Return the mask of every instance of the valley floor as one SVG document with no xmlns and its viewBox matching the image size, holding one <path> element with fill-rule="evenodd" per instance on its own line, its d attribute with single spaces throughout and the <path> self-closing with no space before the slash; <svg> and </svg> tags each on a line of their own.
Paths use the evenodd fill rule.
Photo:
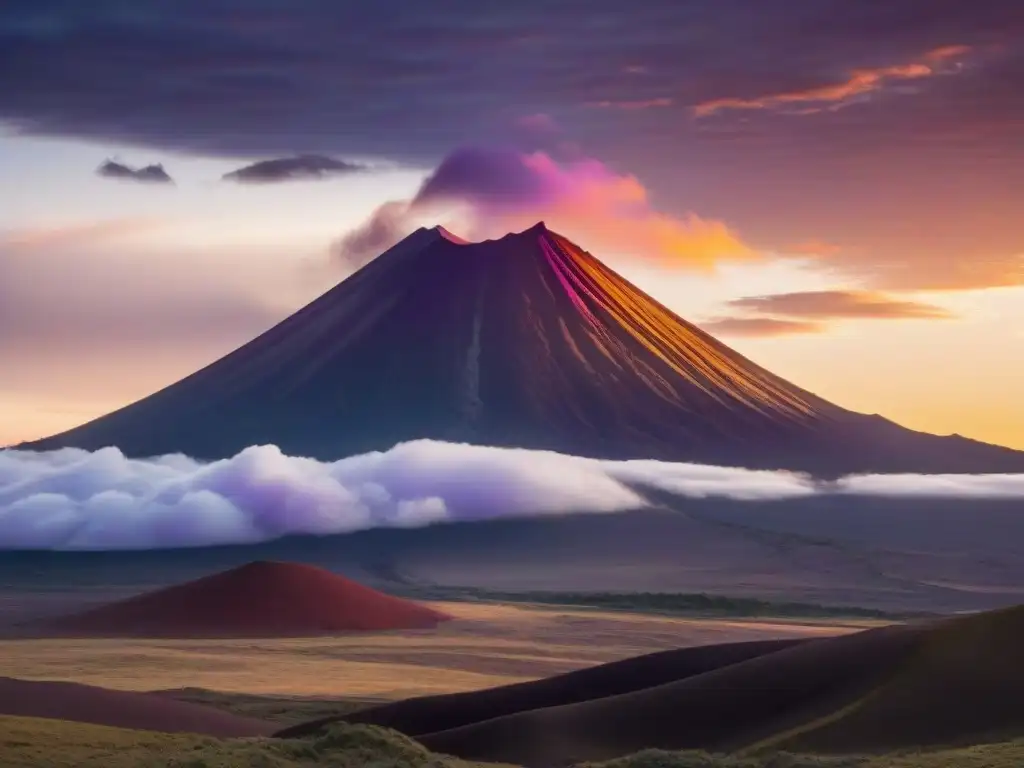
<svg viewBox="0 0 1024 768">
<path fill-rule="evenodd" d="M 476 689 L 541 677 L 663 649 L 745 640 L 835 635 L 880 623 L 868 620 L 812 619 L 802 621 L 762 618 L 692 618 L 590 610 L 582 608 L 450 602 L 437 605 L 457 618 L 435 629 L 301 639 L 177 640 L 18 638 L 0 639 L 0 677 L 70 681 L 124 690 L 158 690 L 196 688 L 233 693 L 376 700 Z"/>
</svg>

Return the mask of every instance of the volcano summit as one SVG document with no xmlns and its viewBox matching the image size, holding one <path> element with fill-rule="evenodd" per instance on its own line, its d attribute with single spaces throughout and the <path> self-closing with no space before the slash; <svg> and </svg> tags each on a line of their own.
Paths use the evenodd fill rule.
<svg viewBox="0 0 1024 768">
<path fill-rule="evenodd" d="M 644 458 L 738 466 L 803 470 L 824 476 L 858 472 L 1024 472 L 1024 453 L 957 437 L 939 437 L 907 430 L 882 418 L 849 412 L 793 385 L 758 366 L 668 310 L 572 242 L 540 225 L 491 241 L 468 243 L 439 228 L 418 230 L 315 301 L 233 353 L 149 397 L 72 430 L 19 447 L 40 450 L 70 446 L 92 449 L 113 445 L 136 458 L 174 452 L 210 459 L 230 456 L 250 445 L 274 443 L 287 453 L 332 460 L 418 438 L 540 449 L 610 459 Z"/>
</svg>

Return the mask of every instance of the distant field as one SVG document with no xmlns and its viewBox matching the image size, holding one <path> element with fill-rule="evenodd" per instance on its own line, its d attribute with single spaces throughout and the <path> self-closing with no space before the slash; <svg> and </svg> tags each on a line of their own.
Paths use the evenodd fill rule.
<svg viewBox="0 0 1024 768">
<path fill-rule="evenodd" d="M 672 616 L 572 606 L 505 605 L 477 600 L 441 604 L 441 608 L 457 618 L 434 629 L 312 638 L 229 640 L 146 640 L 49 638 L 0 640 L 0 676 L 79 682 L 125 690 L 179 689 L 184 686 L 245 694 L 360 699 L 389 699 L 483 688 L 542 677 L 651 651 L 729 641 L 842 634 L 878 622 L 873 620 L 786 620 Z"/>
<path fill-rule="evenodd" d="M 454 587 L 450 588 L 432 588 L 408 594 L 419 599 L 480 601 L 516 604 L 586 607 L 609 611 L 620 611 L 667 615 L 742 618 L 815 619 L 870 619 L 888 621 L 922 617 L 935 614 L 885 611 L 851 606 L 833 606 L 810 603 L 770 601 L 753 598 L 712 595 L 704 593 L 641 592 L 625 593 L 597 593 L 546 591 L 504 592 Z"/>
<path fill-rule="evenodd" d="M 258 766 L 262 768 L 299 768 L 328 766 L 338 768 L 466 768 L 481 765 L 432 754 L 417 743 L 394 732 L 368 726 L 340 726 L 315 739 L 288 741 L 257 739 L 222 740 L 186 735 L 159 734 L 41 719 L 0 717 L 0 763 L 6 768 L 228 768 L 234 766 Z M 604 768 L 1018 768 L 1024 764 L 1024 742 L 1018 741 L 941 752 L 864 757 L 825 757 L 779 754 L 753 757 L 709 755 L 705 753 L 649 751 L 603 764 Z"/>
<path fill-rule="evenodd" d="M 239 766 L 262 768 L 296 768 L 308 766 L 339 768 L 453 768 L 473 765 L 462 761 L 433 755 L 421 746 L 397 733 L 371 727 L 340 727 L 316 739 L 297 741 L 246 739 L 221 740 L 182 734 L 162 734 L 42 719 L 0 717 L 0 764 L 5 768 L 232 768 Z"/>
<path fill-rule="evenodd" d="M 508 681 L 542 677 L 543 668 L 564 664 L 572 668 L 637 654 L 637 647 L 676 647 L 742 638 L 844 636 L 820 643 L 794 644 L 750 658 L 723 662 L 721 647 L 697 661 L 692 650 L 655 655 L 647 672 L 630 660 L 630 680 L 654 673 L 659 679 L 609 695 L 589 671 L 570 677 L 580 697 L 560 706 L 514 697 L 506 713 L 495 716 L 487 697 L 514 695 L 510 689 L 387 705 L 360 716 L 415 736 L 416 741 L 383 727 L 337 723 L 319 731 L 298 730 L 294 739 L 227 739 L 133 731 L 50 720 L 0 717 L 0 765 L 4 768 L 157 768 L 230 768 L 234 766 L 372 768 L 483 768 L 485 759 L 529 766 L 587 766 L 591 768 L 1010 768 L 1024 765 L 1019 654 L 1024 608 L 849 634 L 851 625 L 881 623 L 869 618 L 828 621 L 680 617 L 548 606 L 540 608 L 467 601 L 444 604 L 459 617 L 445 629 L 316 639 L 174 642 L 39 640 L 6 641 L 0 648 L 0 665 L 74 665 L 69 677 L 152 689 L 171 688 L 158 682 L 174 679 L 197 687 L 158 691 L 162 695 L 286 726 L 354 711 L 398 696 L 396 690 L 467 691 L 465 675 Z M 653 743 L 673 749 L 713 749 L 729 755 L 690 751 L 642 750 Z M 459 706 L 473 718 L 439 726 Z M 547 681 L 514 688 L 520 693 L 552 688 Z M 418 731 L 414 715 L 417 704 L 430 715 Z M 259 724 L 240 733 L 269 733 Z M 208 685 L 215 680 L 234 681 L 231 687 Z"/>
</svg>

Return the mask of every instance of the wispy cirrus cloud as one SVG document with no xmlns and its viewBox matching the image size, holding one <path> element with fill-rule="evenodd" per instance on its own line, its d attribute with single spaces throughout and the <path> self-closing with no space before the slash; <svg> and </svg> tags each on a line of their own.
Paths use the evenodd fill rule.
<svg viewBox="0 0 1024 768">
<path fill-rule="evenodd" d="M 728 309 L 742 314 L 717 316 L 699 324 L 703 329 L 714 335 L 750 337 L 773 337 L 827 332 L 836 321 L 860 319 L 892 320 L 903 319 L 949 319 L 956 316 L 945 308 L 923 302 L 894 298 L 883 293 L 861 290 L 821 290 L 772 294 L 739 298 L 725 303 Z"/>
<path fill-rule="evenodd" d="M 706 117 L 725 110 L 760 110 L 792 107 L 797 114 L 809 114 L 841 108 L 882 90 L 895 83 L 957 73 L 962 67 L 962 60 L 972 51 L 968 45 L 951 45 L 933 49 L 914 61 L 876 68 L 858 68 L 851 71 L 846 78 L 834 83 L 800 90 L 766 94 L 753 98 L 726 97 L 705 101 L 694 106 L 695 117 Z"/>
<path fill-rule="evenodd" d="M 720 316 L 698 323 L 702 329 L 715 336 L 764 338 L 819 333 L 827 331 L 827 324 L 815 321 L 779 318 Z"/>
<path fill-rule="evenodd" d="M 949 310 L 935 305 L 916 301 L 897 299 L 878 292 L 858 290 L 823 290 L 785 293 L 746 297 L 727 302 L 731 308 L 767 315 L 778 315 L 790 318 L 847 319 L 858 318 L 889 319 L 948 319 L 954 316 Z"/>
</svg>

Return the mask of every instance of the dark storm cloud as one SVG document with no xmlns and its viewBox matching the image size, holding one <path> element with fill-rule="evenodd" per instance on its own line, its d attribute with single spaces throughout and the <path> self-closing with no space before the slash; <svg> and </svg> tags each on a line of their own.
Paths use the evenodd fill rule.
<svg viewBox="0 0 1024 768">
<path fill-rule="evenodd" d="M 718 99 L 752 99 L 835 85 L 855 70 L 900 66 L 943 46 L 958 45 L 980 50 L 1011 41 L 1024 27 L 1020 4 L 1003 0 L 936 0 L 925 7 L 919 0 L 856 4 L 845 0 L 791 0 L 783 5 L 752 0 L 652 1 L 630 5 L 614 0 L 529 0 L 520 4 L 458 0 L 427 4 L 382 0 L 374 3 L 203 0 L 72 3 L 68 0 L 7 0 L 0 9 L 0 117 L 27 133 L 86 137 L 216 154 L 274 155 L 298 146 L 309 152 L 429 162 L 457 143 L 502 139 L 522 118 L 541 113 L 579 134 L 600 138 L 602 121 L 636 119 L 638 113 L 657 111 L 661 137 L 678 139 L 696 105 Z M 991 121 L 1022 112 L 1015 76 L 967 92 L 981 114 L 972 119 Z M 629 106 L 618 110 L 586 105 Z"/>
<path fill-rule="evenodd" d="M 96 172 L 98 176 L 154 184 L 174 184 L 173 179 L 160 164 L 156 164 L 135 168 L 113 160 L 107 160 L 97 168 Z"/>
<path fill-rule="evenodd" d="M 366 170 L 366 166 L 321 155 L 299 155 L 259 161 L 223 175 L 223 180 L 246 184 L 261 184 L 300 180 L 317 180 L 332 176 L 352 174 Z"/>
</svg>

